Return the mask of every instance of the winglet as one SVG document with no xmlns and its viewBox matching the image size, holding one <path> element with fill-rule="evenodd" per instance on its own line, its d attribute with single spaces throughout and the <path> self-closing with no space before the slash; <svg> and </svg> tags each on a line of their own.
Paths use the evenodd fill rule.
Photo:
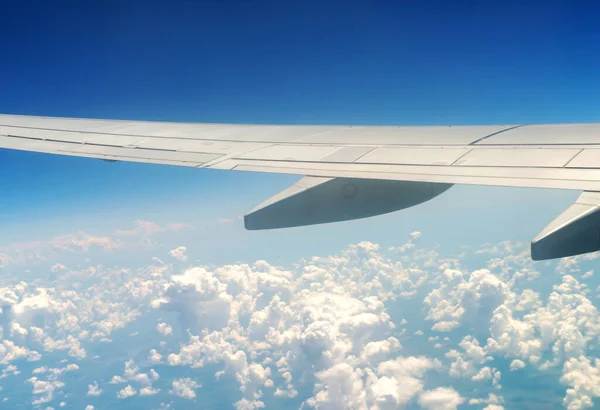
<svg viewBox="0 0 600 410">
<path fill-rule="evenodd" d="M 531 243 L 531 255 L 533 260 L 544 260 L 576 255 L 600 250 L 600 192 L 584 191 L 572 205 L 547 226 Z"/>
</svg>

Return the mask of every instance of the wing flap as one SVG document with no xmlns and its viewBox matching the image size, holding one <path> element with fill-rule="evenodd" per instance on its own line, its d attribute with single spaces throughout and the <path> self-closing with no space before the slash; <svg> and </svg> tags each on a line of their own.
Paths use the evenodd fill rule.
<svg viewBox="0 0 600 410">
<path fill-rule="evenodd" d="M 388 164 L 425 165 L 451 165 L 456 161 L 469 152 L 471 149 L 466 147 L 460 148 L 453 147 L 435 148 L 431 147 L 427 148 L 403 147 L 383 147 L 375 149 L 359 159 L 357 163 Z"/>
<path fill-rule="evenodd" d="M 296 145 L 287 145 L 277 144 L 237 156 L 236 158 L 243 159 L 265 160 L 278 161 L 282 160 L 289 161 L 310 161 L 314 162 L 333 154 L 343 148 L 342 147 L 322 146 Z"/>
<path fill-rule="evenodd" d="M 214 168 L 242 171 L 333 177 L 377 179 L 476 185 L 543 188 L 582 190 L 600 190 L 600 180 L 597 172 L 590 174 L 577 172 L 564 174 L 562 169 L 539 169 L 523 168 L 519 169 L 475 168 L 472 173 L 460 173 L 453 167 L 437 167 L 433 170 L 429 167 L 421 167 L 399 166 L 394 169 L 368 168 L 364 169 L 348 168 L 337 168 L 310 166 L 300 163 L 287 164 L 283 163 L 276 163 L 246 162 L 241 164 L 230 160 Z M 537 175 L 532 177 L 532 171 L 536 171 Z M 470 170 L 465 167 L 458 170 Z M 501 171 L 511 171 L 510 173 Z"/>
<path fill-rule="evenodd" d="M 171 138 L 162 138 L 146 137 L 131 144 L 132 147 L 149 149 L 187 152 L 206 153 L 224 155 L 235 153 L 240 153 L 247 152 L 270 146 L 270 143 L 234 142 L 224 142 L 208 140 L 198 140 Z"/>
<path fill-rule="evenodd" d="M 473 149 L 457 161 L 455 165 L 462 166 L 477 166 L 500 167 L 547 167 L 560 168 L 564 166 L 572 159 L 581 152 L 581 149 L 574 148 L 570 149 L 564 148 L 522 148 L 515 147 L 511 148 L 491 149 L 493 148 Z"/>
</svg>

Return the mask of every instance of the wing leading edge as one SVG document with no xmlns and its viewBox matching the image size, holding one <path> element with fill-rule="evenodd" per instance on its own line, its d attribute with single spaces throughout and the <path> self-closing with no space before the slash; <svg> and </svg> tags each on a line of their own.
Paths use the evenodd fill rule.
<svg viewBox="0 0 600 410">
<path fill-rule="evenodd" d="M 294 186 L 269 200 L 246 216 L 246 228 L 251 229 L 266 229 L 322 223 L 367 217 L 406 208 L 428 200 L 444 191 L 453 184 L 467 184 L 570 189 L 586 191 L 582 198 L 541 233 L 532 243 L 532 256 L 536 259 L 547 259 L 600 250 L 600 227 L 596 222 L 596 208 L 590 211 L 590 198 L 596 198 L 600 189 L 600 123 L 577 124 L 401 127 L 391 126 L 300 126 L 148 122 L 0 115 L 0 148 L 95 158 L 111 161 L 125 161 L 242 171 L 296 174 L 309 176 Z M 579 214 L 582 200 L 588 208 Z"/>
</svg>

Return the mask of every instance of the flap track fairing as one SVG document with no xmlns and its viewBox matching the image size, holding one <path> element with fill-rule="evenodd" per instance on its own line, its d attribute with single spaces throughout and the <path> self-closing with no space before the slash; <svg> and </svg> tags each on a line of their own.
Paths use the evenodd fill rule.
<svg viewBox="0 0 600 410">
<path fill-rule="evenodd" d="M 328 178 L 307 176 L 291 187 L 274 196 L 247 214 L 244 219 L 246 229 L 253 230 L 274 229 L 319 224 L 364 218 L 387 213 L 410 207 L 427 201 L 449 189 L 453 184 L 404 181 L 346 178 Z"/>
<path fill-rule="evenodd" d="M 533 260 L 544 260 L 577 255 L 600 250 L 600 192 L 584 191 L 572 205 L 548 225 L 533 241 L 531 245 L 531 255 Z"/>
</svg>

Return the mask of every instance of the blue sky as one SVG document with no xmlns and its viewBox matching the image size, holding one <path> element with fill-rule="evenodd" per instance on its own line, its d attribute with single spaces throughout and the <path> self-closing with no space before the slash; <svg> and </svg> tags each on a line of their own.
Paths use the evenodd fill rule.
<svg viewBox="0 0 600 410">
<path fill-rule="evenodd" d="M 484 3 L 469 1 L 448 3 L 443 1 L 313 2 L 214 1 L 170 3 L 149 1 L 63 2 L 58 5 L 41 1 L 5 1 L 4 14 L 9 16 L 0 28 L 0 48 L 4 57 L 0 69 L 0 113 L 151 120 L 259 123 L 392 124 L 467 124 L 599 121 L 600 57 L 594 50 L 600 38 L 595 18 L 599 6 L 592 2 L 547 1 L 543 5 L 523 2 Z M 0 221 L 10 229 L 4 241 L 75 227 L 95 228 L 120 219 L 130 221 L 144 215 L 157 217 L 188 212 L 199 219 L 236 217 L 296 179 L 289 176 L 242 175 L 138 164 L 109 164 L 88 159 L 55 157 L 40 154 L 4 151 L 0 153 L 1 180 Z"/>
<path fill-rule="evenodd" d="M 164 403 L 164 408 L 253 408 L 263 401 L 268 408 L 363 408 L 360 400 L 410 409 L 468 409 L 559 408 L 584 409 L 598 394 L 600 363 L 594 361 L 600 344 L 599 279 L 593 275 L 598 255 L 533 264 L 526 243 L 574 200 L 578 192 L 526 189 L 458 186 L 429 202 L 397 213 L 346 223 L 262 232 L 245 232 L 240 216 L 263 200 L 292 184 L 297 177 L 126 163 L 0 150 L 0 373 L 0 399 L 26 407 L 83 408 L 137 408 Z M 0 29 L 0 113 L 144 120 L 301 124 L 491 124 L 600 121 L 599 3 L 572 1 L 521 2 L 433 1 L 176 1 L 4 1 Z M 100 390 L 87 394 L 95 382 Z"/>
<path fill-rule="evenodd" d="M 10 17 L 0 29 L 3 54 L 1 111 L 13 113 L 143 119 L 228 122 L 446 124 L 584 121 L 598 120 L 598 54 L 593 52 L 599 38 L 595 17 L 599 6 L 591 2 L 547 1 L 543 4 L 526 2 L 481 3 L 472 1 L 446 2 L 442 1 L 312 2 L 216 1 L 200 2 L 182 1 L 174 3 L 148 1 L 64 2 L 59 5 L 46 2 L 6 1 L 4 11 Z"/>
</svg>

